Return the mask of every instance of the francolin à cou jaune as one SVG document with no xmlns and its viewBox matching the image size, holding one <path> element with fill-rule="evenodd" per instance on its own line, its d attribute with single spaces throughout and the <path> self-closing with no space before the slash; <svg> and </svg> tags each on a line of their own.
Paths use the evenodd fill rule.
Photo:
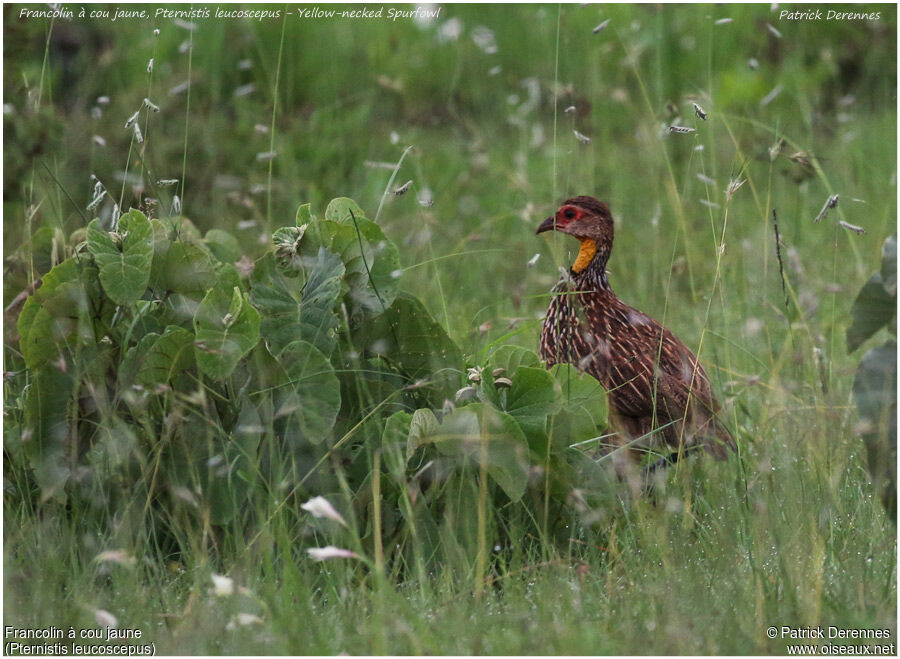
<svg viewBox="0 0 900 659">
<path fill-rule="evenodd" d="M 579 253 L 569 273 L 555 288 L 541 334 L 540 353 L 547 365 L 570 363 L 597 379 L 608 393 L 611 425 L 617 432 L 615 444 L 626 449 L 614 452 L 618 469 L 634 461 L 622 459 L 626 454 L 637 460 L 660 437 L 675 451 L 669 461 L 688 447 L 703 445 L 716 459 L 724 459 L 735 444 L 731 435 L 716 418 L 719 406 L 712 393 L 709 378 L 695 355 L 682 341 L 652 318 L 622 302 L 609 285 L 606 268 L 613 245 L 614 223 L 607 205 L 590 196 L 578 196 L 568 200 L 538 227 L 537 232 L 558 231 L 571 235 L 580 241 Z"/>
</svg>

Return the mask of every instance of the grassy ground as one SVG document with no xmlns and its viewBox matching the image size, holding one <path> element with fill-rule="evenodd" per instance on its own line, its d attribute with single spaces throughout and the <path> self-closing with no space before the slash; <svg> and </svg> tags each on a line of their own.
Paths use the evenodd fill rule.
<svg viewBox="0 0 900 659">
<path fill-rule="evenodd" d="M 739 440 L 741 454 L 723 465 L 700 457 L 671 468 L 656 500 L 604 510 L 563 544 L 523 541 L 496 551 L 492 582 L 482 593 L 471 572 L 446 566 L 420 579 L 381 580 L 352 564 L 311 562 L 293 547 L 298 536 L 312 533 L 295 500 L 281 508 L 260 502 L 260 527 L 220 529 L 215 553 L 206 534 L 175 527 L 191 550 L 174 561 L 156 554 L 127 516 L 101 520 L 88 510 L 55 508 L 21 495 L 22 474 L 6 460 L 4 506 L 4 625 L 96 628 L 95 611 L 103 608 L 165 653 L 453 653 L 547 654 L 784 652 L 784 641 L 765 638 L 772 625 L 896 628 L 896 530 L 869 485 L 850 389 L 859 354 L 848 355 L 843 337 L 855 293 L 879 264 L 881 245 L 896 225 L 896 7 L 879 4 L 879 21 L 787 22 L 766 6 L 449 6 L 428 26 L 404 20 L 301 20 L 237 21 L 198 19 L 194 32 L 164 20 L 19 20 L 17 7 L 4 6 L 4 257 L 25 246 L 39 226 L 76 230 L 91 193 L 90 173 L 121 188 L 125 206 L 132 202 L 134 174 L 143 173 L 151 194 L 167 207 L 177 192 L 185 214 L 200 227 L 234 230 L 249 257 L 263 253 L 269 228 L 291 223 L 297 204 L 310 201 L 319 212 L 332 196 L 353 196 L 379 223 L 401 248 L 402 286 L 421 298 L 474 364 L 500 343 L 534 348 L 550 288 L 575 252 L 564 236 L 536 237 L 533 229 L 567 196 L 590 193 L 609 202 L 617 223 L 610 281 L 623 299 L 662 320 L 702 356 Z M 146 96 L 162 107 L 143 128 L 147 145 L 139 156 L 123 124 Z M 415 181 L 407 196 L 382 198 L 391 172 L 372 163 L 395 163 L 406 153 L 394 185 Z M 209 594 L 212 573 L 226 573 L 244 590 L 229 598 Z M 128 566 L 98 562 L 94 556 L 114 548 L 138 559 Z M 10 272 L 4 288 L 5 303 L 27 284 L 27 273 Z M 784 293 L 776 256 L 773 209 L 783 243 Z M 841 202 L 822 222 L 813 220 L 834 192 Z M 228 628 L 237 613 L 255 614 L 260 621 Z M 670 123 L 697 128 L 692 134 L 663 135 Z M 159 178 L 181 178 L 177 188 L 153 188 Z M 838 219 L 866 228 L 863 236 L 844 229 Z M 709 113 L 705 123 L 694 114 L 692 101 Z M 729 199 L 726 190 L 732 180 L 745 181 Z"/>
</svg>

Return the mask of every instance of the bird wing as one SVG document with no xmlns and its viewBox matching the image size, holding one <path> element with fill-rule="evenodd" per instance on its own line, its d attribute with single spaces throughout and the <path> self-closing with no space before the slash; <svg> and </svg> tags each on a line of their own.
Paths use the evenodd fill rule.
<svg viewBox="0 0 900 659">
<path fill-rule="evenodd" d="M 636 417 L 651 416 L 655 413 L 661 422 L 683 417 L 689 404 L 714 412 L 716 406 L 711 396 L 708 377 L 696 357 L 685 344 L 656 321 L 645 314 L 620 302 L 616 305 L 606 305 L 601 314 L 592 313 L 592 305 L 587 306 L 595 336 L 601 338 L 608 348 L 607 359 L 596 358 L 592 364 L 594 374 L 609 390 L 612 404 L 620 414 Z"/>
</svg>

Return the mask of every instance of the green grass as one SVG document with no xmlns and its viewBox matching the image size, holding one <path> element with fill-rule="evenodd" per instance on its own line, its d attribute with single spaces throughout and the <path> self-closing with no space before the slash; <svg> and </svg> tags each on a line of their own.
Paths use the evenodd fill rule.
<svg viewBox="0 0 900 659">
<path fill-rule="evenodd" d="M 590 193 L 610 203 L 617 224 L 610 279 L 621 298 L 659 319 L 700 353 L 739 440 L 740 454 L 724 464 L 700 456 L 671 467 L 655 499 L 591 510 L 554 540 L 527 536 L 523 509 L 488 509 L 489 529 L 503 528 L 502 548 L 490 555 L 488 585 L 482 587 L 475 553 L 465 551 L 423 575 L 388 565 L 385 576 L 350 562 L 311 563 L 302 546 L 332 543 L 370 552 L 374 529 L 351 522 L 350 532 L 312 521 L 274 480 L 262 488 L 246 515 L 218 529 L 176 510 L 147 510 L 126 483 L 107 507 L 41 502 L 20 459 L 21 432 L 4 429 L 4 625 L 96 628 L 93 610 L 106 609 L 165 653 L 732 654 L 784 652 L 784 642 L 765 638 L 770 625 L 890 628 L 896 639 L 896 531 L 869 484 L 850 388 L 860 353 L 848 355 L 843 338 L 855 293 L 880 263 L 881 244 L 896 226 L 896 7 L 880 4 L 880 21 L 787 23 L 765 6 L 480 6 L 444 6 L 436 26 L 422 28 L 404 21 L 203 21 L 193 34 L 168 22 L 18 21 L 17 7 L 4 7 L 5 164 L 4 207 L 5 305 L 35 277 L 9 258 L 17 251 L 30 264 L 29 238 L 41 226 L 60 228 L 64 237 L 86 224 L 80 212 L 90 199 L 92 172 L 131 205 L 134 191 L 115 177 L 118 171 L 146 172 L 146 181 L 177 177 L 183 212 L 201 228 L 233 230 L 248 257 L 260 256 L 271 228 L 292 223 L 298 204 L 309 201 L 319 214 L 332 196 L 353 196 L 373 218 L 391 174 L 365 161 L 396 163 L 411 144 L 393 185 L 415 181 L 409 194 L 387 197 L 378 222 L 400 248 L 403 288 L 420 297 L 474 365 L 503 343 L 536 348 L 541 316 L 561 265 L 571 264 L 576 250 L 566 236 L 536 237 L 533 229 L 567 196 Z M 143 150 L 121 126 L 147 96 L 163 108 L 159 115 L 142 112 Z M 210 595 L 211 573 L 226 573 L 248 591 L 227 598 Z M 146 516 L 188 550 L 171 557 L 145 528 Z M 693 134 L 660 137 L 671 101 Z M 367 504 L 337 485 L 327 496 L 348 516 Z M 789 303 L 785 308 L 771 220 L 777 210 Z M 498 53 L 484 54 L 470 36 L 478 24 L 493 29 Z M 96 562 L 98 552 L 119 549 L 137 558 L 131 567 Z M 452 17 L 463 22 L 459 40 L 438 41 L 437 32 Z M 237 612 L 257 614 L 263 622 L 229 630 L 226 625 Z M 799 150 L 817 156 L 809 174 L 787 157 Z M 297 477 L 288 457 L 272 449 L 285 482 Z M 841 203 L 818 225 L 812 220 L 833 192 Z M 173 189 L 150 186 L 146 192 L 168 209 Z M 6 345 L 6 370 L 20 369 L 15 345 Z M 729 202 L 723 192 L 732 178 L 747 179 Z M 457 523 L 476 532 L 478 505 Z M 90 111 L 101 94 L 112 99 L 96 120 Z M 867 229 L 860 237 L 836 225 L 839 218 Z M 364 453 L 351 468 L 371 471 L 373 455 Z M 416 203 L 424 187 L 433 193 L 433 208 Z M 783 91 L 764 108 L 758 102 L 778 84 Z M 787 143 L 773 162 L 767 150 L 782 137 Z M 692 99 L 710 114 L 706 123 L 693 116 Z M 190 78 L 190 95 L 167 92 Z M 279 154 L 270 164 L 255 157 L 272 148 Z M 235 98 L 235 88 L 253 83 L 256 91 Z M 596 37 L 590 30 L 607 17 L 611 24 Z M 573 129 L 592 137 L 589 146 L 575 139 Z"/>
</svg>

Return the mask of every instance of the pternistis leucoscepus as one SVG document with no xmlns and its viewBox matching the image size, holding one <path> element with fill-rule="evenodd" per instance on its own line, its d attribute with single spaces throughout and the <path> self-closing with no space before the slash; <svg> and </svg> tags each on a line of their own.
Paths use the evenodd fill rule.
<svg viewBox="0 0 900 659">
<path fill-rule="evenodd" d="M 538 227 L 537 233 L 555 230 L 569 234 L 580 241 L 580 250 L 568 276 L 557 285 L 541 333 L 540 352 L 548 367 L 557 363 L 570 363 L 596 378 L 608 392 L 611 424 L 618 432 L 618 446 L 629 446 L 628 450 L 615 452 L 614 460 L 619 471 L 632 462 L 619 459 L 625 454 L 637 459 L 642 445 L 661 435 L 669 446 L 680 452 L 682 448 L 702 445 L 718 459 L 725 459 L 728 448 L 735 449 L 734 439 L 716 418 L 719 406 L 712 393 L 708 376 L 691 350 L 670 331 L 648 316 L 622 302 L 608 284 L 606 268 L 613 244 L 613 221 L 607 205 L 589 196 L 578 196 L 568 200 Z"/>
</svg>

